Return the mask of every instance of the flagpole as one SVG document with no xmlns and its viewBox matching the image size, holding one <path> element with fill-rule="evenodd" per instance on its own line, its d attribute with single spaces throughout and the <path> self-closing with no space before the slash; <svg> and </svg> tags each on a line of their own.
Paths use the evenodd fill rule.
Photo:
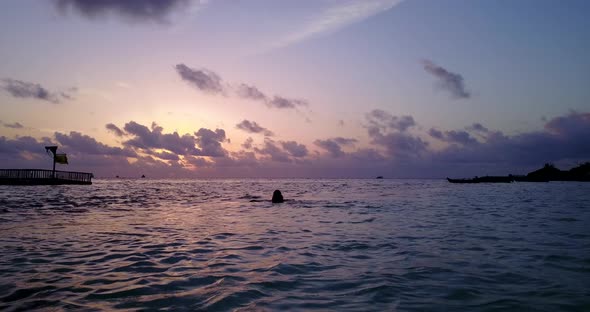
<svg viewBox="0 0 590 312">
<path fill-rule="evenodd" d="M 56 146 L 45 146 L 46 151 L 48 152 L 50 151 L 53 155 L 53 166 L 52 175 L 52 179 L 55 179 L 55 175 L 56 159 L 56 152 L 58 147 Z"/>
</svg>

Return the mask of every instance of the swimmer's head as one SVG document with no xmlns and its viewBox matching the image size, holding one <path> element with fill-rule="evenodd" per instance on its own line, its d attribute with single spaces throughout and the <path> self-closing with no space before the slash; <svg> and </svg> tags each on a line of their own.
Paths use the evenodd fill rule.
<svg viewBox="0 0 590 312">
<path fill-rule="evenodd" d="M 272 201 L 274 203 L 280 203 L 284 202 L 283 196 L 282 195 L 280 191 L 281 190 L 276 190 L 273 192 Z"/>
</svg>

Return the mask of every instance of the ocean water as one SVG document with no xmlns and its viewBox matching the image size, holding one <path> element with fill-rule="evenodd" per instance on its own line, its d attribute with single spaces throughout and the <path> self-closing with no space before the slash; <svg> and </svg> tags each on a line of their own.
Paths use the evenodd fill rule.
<svg viewBox="0 0 590 312">
<path fill-rule="evenodd" d="M 90 186 L 0 186 L 0 310 L 63 310 L 100 311 L 104 310 L 247 311 L 590 311 L 590 183 L 525 183 L 457 185 L 438 180 L 143 180 L 97 180 Z M 288 202 L 273 205 L 269 200 L 274 189 L 280 189 Z"/>
</svg>

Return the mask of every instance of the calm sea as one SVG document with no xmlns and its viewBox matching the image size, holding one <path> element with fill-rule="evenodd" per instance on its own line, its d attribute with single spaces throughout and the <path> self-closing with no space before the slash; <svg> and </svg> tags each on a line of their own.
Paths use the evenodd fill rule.
<svg viewBox="0 0 590 312">
<path fill-rule="evenodd" d="M 439 180 L 144 180 L 96 180 L 92 186 L 0 186 L 0 310 L 111 310 L 306 311 L 310 310 L 363 311 L 590 311 L 590 183 L 527 183 L 456 185 Z M 273 205 L 269 200 L 274 189 L 280 189 L 288 202 Z"/>
</svg>

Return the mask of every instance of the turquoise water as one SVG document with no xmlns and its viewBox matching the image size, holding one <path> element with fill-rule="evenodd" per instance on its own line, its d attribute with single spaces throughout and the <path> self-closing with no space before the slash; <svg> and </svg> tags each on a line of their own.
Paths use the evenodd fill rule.
<svg viewBox="0 0 590 312">
<path fill-rule="evenodd" d="M 98 180 L 91 186 L 0 186 L 0 310 L 115 310 L 305 311 L 314 310 L 351 311 L 522 311 L 590 311 L 590 183 L 527 183 L 456 185 L 437 180 L 385 180 Z M 273 205 L 270 200 L 273 189 L 280 189 L 288 202 Z"/>
</svg>

